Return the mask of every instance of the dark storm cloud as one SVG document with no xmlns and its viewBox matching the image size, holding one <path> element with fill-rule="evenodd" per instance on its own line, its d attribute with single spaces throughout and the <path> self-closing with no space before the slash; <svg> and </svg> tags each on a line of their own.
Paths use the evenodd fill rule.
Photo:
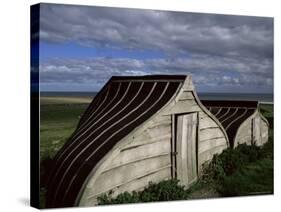
<svg viewBox="0 0 281 212">
<path fill-rule="evenodd" d="M 57 42 L 75 41 L 83 45 L 133 49 L 157 49 L 162 51 L 168 55 L 182 53 L 194 53 L 218 55 L 242 57 L 261 57 L 272 58 L 273 44 L 273 22 L 271 18 L 233 16 L 176 12 L 113 8 L 74 6 L 43 4 L 41 11 L 41 38 L 46 41 Z"/>
<path fill-rule="evenodd" d="M 234 16 L 190 13 L 146 10 L 76 6 L 42 4 L 40 22 L 41 29 L 40 34 L 41 39 L 46 42 L 59 43 L 72 42 L 91 47 L 130 49 L 134 51 L 151 50 L 161 51 L 165 58 L 151 59 L 99 58 L 75 60 L 65 59 L 50 60 L 41 64 L 41 80 L 46 83 L 63 82 L 93 82 L 101 84 L 113 75 L 164 74 L 162 73 L 185 74 L 191 73 L 196 83 L 212 86 L 223 85 L 244 86 L 251 85 L 272 87 L 273 69 L 273 18 Z"/>
</svg>

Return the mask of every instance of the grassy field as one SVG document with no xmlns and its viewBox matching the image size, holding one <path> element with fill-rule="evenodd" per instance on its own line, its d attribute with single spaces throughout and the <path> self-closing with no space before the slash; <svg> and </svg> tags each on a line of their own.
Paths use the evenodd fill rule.
<svg viewBox="0 0 281 212">
<path fill-rule="evenodd" d="M 41 97 L 40 104 L 40 159 L 52 158 L 65 142 L 69 137 L 75 129 L 80 117 L 87 107 L 91 100 L 91 98 L 87 97 Z"/>
<path fill-rule="evenodd" d="M 80 117 L 93 98 L 87 97 L 41 97 L 40 112 L 40 149 L 41 171 L 43 177 L 41 180 L 42 184 L 41 195 L 41 207 L 44 208 L 44 196 L 45 192 L 44 185 L 44 176 L 47 172 L 48 163 L 67 140 L 75 129 Z M 192 188 L 192 192 L 188 191 L 188 198 L 201 198 L 223 196 L 227 196 L 229 191 L 231 191 L 229 196 L 236 195 L 257 194 L 262 191 L 267 191 L 272 193 L 273 189 L 273 109 L 273 105 L 261 105 L 260 109 L 264 116 L 269 120 L 271 128 L 270 131 L 270 141 L 266 151 L 271 153 L 272 157 L 262 158 L 254 162 L 243 165 L 237 171 L 231 175 L 226 177 L 221 183 L 225 189 L 221 190 L 209 184 L 197 184 Z"/>
<path fill-rule="evenodd" d="M 47 96 L 45 97 L 41 97 L 40 100 L 40 105 L 51 105 L 56 104 L 54 105 L 63 104 L 82 104 L 87 104 L 91 102 L 92 98 L 90 97 L 78 97 L 72 96 L 74 97 L 67 97 Z"/>
</svg>

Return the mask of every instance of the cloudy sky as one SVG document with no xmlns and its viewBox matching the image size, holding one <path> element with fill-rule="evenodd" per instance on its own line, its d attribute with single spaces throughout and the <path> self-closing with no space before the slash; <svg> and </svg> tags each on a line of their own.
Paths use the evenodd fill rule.
<svg viewBox="0 0 281 212">
<path fill-rule="evenodd" d="M 137 75 L 160 74 L 191 74 L 196 88 L 200 92 L 231 92 L 260 93 L 273 93 L 273 19 L 261 17 L 231 16 L 181 12 L 95 7 L 58 5 L 54 4 L 41 4 L 40 11 L 40 79 L 42 91 L 98 91 L 112 75 Z"/>
</svg>

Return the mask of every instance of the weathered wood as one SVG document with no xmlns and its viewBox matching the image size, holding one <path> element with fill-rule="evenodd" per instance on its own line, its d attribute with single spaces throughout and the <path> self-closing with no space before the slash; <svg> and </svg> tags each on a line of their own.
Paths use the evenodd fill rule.
<svg viewBox="0 0 281 212">
<path fill-rule="evenodd" d="M 137 139 L 141 139 L 142 136 L 145 135 L 144 137 L 153 138 L 160 137 L 164 135 L 165 134 L 171 134 L 171 125 L 170 123 L 166 123 L 164 124 L 156 125 L 149 127 L 151 126 L 147 126 L 143 133 L 137 136 L 140 137 Z"/>
<path fill-rule="evenodd" d="M 165 121 L 152 123 L 150 126 L 149 125 L 147 129 L 150 130 L 156 128 L 158 128 L 155 130 L 157 130 L 162 127 L 170 127 L 171 123 L 171 121 L 169 120 Z"/>
<path fill-rule="evenodd" d="M 182 185 L 188 186 L 194 181 L 196 180 L 197 176 L 197 172 L 196 145 L 197 123 L 197 113 L 192 113 L 190 114 L 182 115 L 178 116 L 177 125 L 177 152 L 178 150 L 177 159 L 177 176 L 180 181 Z"/>
<path fill-rule="evenodd" d="M 268 130 L 269 128 L 267 123 L 263 120 L 261 120 L 261 138 L 262 144 L 265 144 L 268 140 Z"/>
<path fill-rule="evenodd" d="M 149 182 L 153 182 L 155 183 L 159 182 L 163 180 L 171 179 L 170 174 L 170 166 L 166 166 L 166 167 L 161 168 L 144 176 L 139 176 L 131 181 L 119 185 L 100 192 L 98 193 L 94 193 L 94 192 L 88 195 L 87 199 L 84 200 L 84 204 L 81 202 L 84 206 L 90 205 L 89 206 L 95 205 L 99 202 L 97 202 L 97 197 L 101 195 L 110 192 L 108 191 L 112 192 L 112 197 L 116 197 L 117 195 L 126 191 L 129 192 L 142 190 L 146 187 L 148 186 Z"/>
<path fill-rule="evenodd" d="M 169 134 L 163 134 L 163 135 L 158 137 L 152 138 L 148 136 L 144 136 L 147 134 L 143 134 L 143 136 L 139 136 L 135 139 L 131 139 L 133 140 L 131 142 L 127 144 L 122 147 L 121 146 L 121 151 L 126 151 L 128 149 L 136 147 L 143 145 L 150 144 L 157 142 L 169 142 L 171 138 L 171 134 L 167 133 Z"/>
<path fill-rule="evenodd" d="M 123 192 L 128 191 L 128 192 L 136 190 L 140 190 L 148 186 L 149 182 L 156 182 L 154 183 L 161 181 L 165 179 L 171 179 L 170 168 L 169 166 L 159 170 L 158 171 L 145 176 L 139 178 L 135 180 L 120 186 L 116 192 L 114 192 L 114 195 L 116 195 Z"/>
<path fill-rule="evenodd" d="M 218 146 L 222 146 L 222 145 L 226 146 L 225 138 L 223 137 L 221 138 L 209 140 L 206 140 L 202 142 L 199 143 L 198 148 L 198 154 L 200 154 L 204 152 L 209 150 Z"/>
<path fill-rule="evenodd" d="M 201 120 L 207 117 L 210 118 L 208 114 L 202 111 L 200 111 L 199 114 L 199 119 Z"/>
<path fill-rule="evenodd" d="M 171 122 L 171 116 L 169 115 L 165 115 L 159 114 L 159 115 L 155 117 L 150 121 L 153 123 L 158 123 Z M 149 123 L 148 126 L 150 126 Z"/>
<path fill-rule="evenodd" d="M 216 127 L 219 128 L 219 127 L 211 118 L 207 117 L 203 118 L 200 119 L 199 128 L 200 130 L 208 128 L 209 128 L 213 127 L 212 128 Z"/>
<path fill-rule="evenodd" d="M 189 173 L 189 185 L 197 180 L 197 141 L 198 127 L 197 129 L 198 122 L 197 117 L 198 117 L 197 113 L 195 113 L 192 115 L 192 119 L 191 123 L 187 123 L 189 124 L 191 134 L 189 138 L 188 139 L 189 143 L 189 147 L 188 148 L 190 149 L 189 156 L 190 154 L 190 159 L 189 159 L 191 170 Z"/>
<path fill-rule="evenodd" d="M 167 110 L 167 114 L 176 114 L 185 113 L 196 112 L 201 111 L 200 107 L 198 105 L 195 100 L 186 100 L 184 101 L 180 101 L 175 104 L 168 112 Z"/>
<path fill-rule="evenodd" d="M 256 116 L 253 120 L 253 143 L 258 146 L 261 146 L 262 145 L 261 140 L 261 120 L 259 116 Z"/>
<path fill-rule="evenodd" d="M 211 130 L 216 130 L 220 131 L 220 128 L 217 126 L 211 126 L 213 127 L 210 126 L 205 128 L 200 128 L 200 133 L 204 132 L 202 131 Z"/>
<path fill-rule="evenodd" d="M 244 143 L 248 145 L 255 145 L 260 146 L 267 142 L 268 140 L 268 123 L 267 121 L 257 109 L 254 113 L 243 122 L 238 129 L 234 141 L 234 149 L 238 144 L 242 144 Z"/>
<path fill-rule="evenodd" d="M 115 158 L 113 159 L 111 165 L 105 169 L 109 170 L 117 166 L 120 166 L 132 162 L 130 161 L 135 161 L 140 159 L 144 159 L 153 156 L 158 155 L 167 154 L 171 152 L 170 140 L 165 140 L 167 141 L 153 142 L 155 143 L 146 144 L 139 146 L 129 148 L 131 149 L 126 149 L 126 151 L 121 151 L 119 155 Z"/>
<path fill-rule="evenodd" d="M 211 139 L 224 137 L 224 135 L 220 129 L 221 128 L 208 128 L 208 129 L 201 131 L 200 132 L 200 140 L 201 142 L 206 140 L 210 140 Z"/>
<path fill-rule="evenodd" d="M 134 179 L 132 179 L 132 181 L 127 182 L 123 184 L 121 184 L 115 187 L 113 187 L 108 190 L 100 192 L 100 193 L 89 195 L 88 199 L 96 198 L 98 196 L 104 193 L 111 191 L 113 197 L 116 196 L 121 193 L 126 191 L 129 192 L 135 191 L 137 190 L 141 190 L 148 186 L 149 182 L 153 182 L 155 183 L 163 180 L 164 179 L 171 179 L 170 170 L 170 166 L 166 166 L 164 167 L 152 172 L 145 175 L 139 176 Z"/>
<path fill-rule="evenodd" d="M 153 125 L 153 123 L 150 123 L 150 125 L 147 125 L 143 131 L 138 133 L 139 134 L 134 135 L 127 139 L 131 142 L 130 143 L 125 145 L 133 145 L 139 143 L 150 143 L 154 141 L 160 140 L 164 140 L 161 138 L 166 137 L 171 137 L 171 125 L 170 123 L 166 123 L 157 125 Z"/>
<path fill-rule="evenodd" d="M 172 115 L 172 123 L 171 127 L 172 129 L 171 146 L 171 162 L 172 168 L 171 172 L 171 176 L 174 180 L 176 177 L 176 128 L 175 130 L 176 126 L 175 124 L 176 122 L 176 116 L 174 115 Z"/>
<path fill-rule="evenodd" d="M 252 138 L 252 118 L 249 118 L 243 122 L 240 126 L 236 134 L 234 142 L 234 147 L 233 145 L 234 149 L 237 145 L 245 143 L 245 144 L 250 145 L 253 143 Z"/>
<path fill-rule="evenodd" d="M 142 176 L 155 171 L 162 167 L 169 166 L 171 165 L 170 159 L 170 155 L 163 155 L 165 156 L 160 156 L 155 158 L 151 158 L 139 161 L 122 166 L 115 169 L 112 169 L 101 174 L 96 181 L 94 187 L 94 192 L 97 193 L 110 189 L 124 183 L 132 181 L 132 179 L 139 178 L 137 177 Z"/>
<path fill-rule="evenodd" d="M 190 100 L 194 99 L 193 93 L 190 91 L 185 91 L 184 93 L 183 91 L 179 97 L 179 101 Z"/>
<path fill-rule="evenodd" d="M 182 181 L 184 177 L 183 171 L 184 171 L 182 167 L 183 167 L 183 163 L 186 162 L 186 157 L 185 152 L 182 153 L 183 146 L 182 137 L 184 136 L 183 127 L 183 120 L 184 122 L 183 116 L 178 116 L 176 119 L 177 123 L 176 136 L 176 160 L 177 168 L 176 166 L 177 178 L 181 181 Z"/>
</svg>

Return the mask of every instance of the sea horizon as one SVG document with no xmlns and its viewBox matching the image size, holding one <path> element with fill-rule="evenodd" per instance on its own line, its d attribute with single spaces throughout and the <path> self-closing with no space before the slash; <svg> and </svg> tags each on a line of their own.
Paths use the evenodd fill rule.
<svg viewBox="0 0 281 212">
<path fill-rule="evenodd" d="M 268 102 L 272 102 L 273 104 L 273 98 L 274 94 L 272 93 L 229 93 L 209 92 L 198 92 L 198 95 L 201 100 L 232 100 L 251 101 Z M 41 91 L 39 96 L 46 97 L 50 97 L 48 96 L 57 97 L 63 96 L 74 97 L 93 97 L 99 92 L 87 91 Z"/>
</svg>

